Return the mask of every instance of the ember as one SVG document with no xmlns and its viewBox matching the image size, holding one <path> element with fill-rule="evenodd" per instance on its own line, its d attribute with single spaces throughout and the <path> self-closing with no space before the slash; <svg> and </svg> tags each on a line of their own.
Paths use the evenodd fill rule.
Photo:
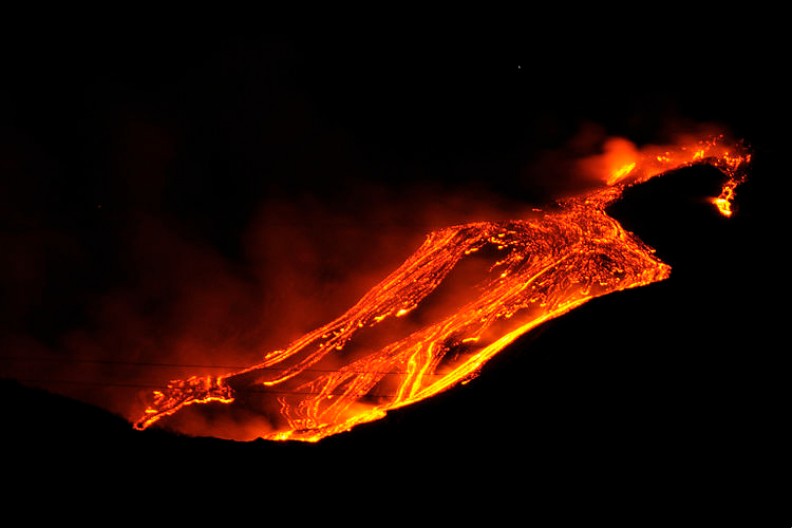
<svg viewBox="0 0 792 528">
<path fill-rule="evenodd" d="M 261 362 L 238 372 L 172 381 L 164 389 L 154 392 L 147 410 L 133 425 L 142 430 L 155 424 L 166 425 L 171 416 L 194 404 L 229 405 L 243 409 L 256 425 L 255 438 L 315 442 L 385 416 L 386 412 L 423 400 L 474 378 L 488 360 L 528 331 L 599 296 L 660 281 L 670 277 L 671 267 L 656 257 L 655 252 L 606 213 L 607 206 L 619 199 L 626 188 L 689 165 L 708 164 L 720 170 L 726 178 L 720 195 L 711 200 L 721 213 L 729 217 L 736 187 L 744 181 L 751 155 L 742 144 L 728 144 L 721 135 L 676 146 L 639 149 L 623 138 L 610 143 L 591 169 L 600 171 L 600 186 L 588 192 L 563 200 L 520 219 L 504 222 L 479 222 L 452 226 L 429 233 L 421 246 L 402 265 L 374 287 L 340 317 L 308 333 L 283 348 L 266 353 Z"/>
</svg>

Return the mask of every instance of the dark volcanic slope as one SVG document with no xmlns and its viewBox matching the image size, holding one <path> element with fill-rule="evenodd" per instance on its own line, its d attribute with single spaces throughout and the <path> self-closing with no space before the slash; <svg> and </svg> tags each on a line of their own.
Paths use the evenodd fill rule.
<svg viewBox="0 0 792 528">
<path fill-rule="evenodd" d="M 781 512 L 789 492 L 783 480 L 792 468 L 787 447 L 785 358 L 773 343 L 779 332 L 757 307 L 755 281 L 762 271 L 753 204 L 743 202 L 744 218 L 723 219 L 685 190 L 687 183 L 676 176 L 625 197 L 636 204 L 615 207 L 625 225 L 648 225 L 659 253 L 667 256 L 675 268 L 667 281 L 599 298 L 540 328 L 494 358 L 474 382 L 317 444 L 243 443 L 177 436 L 155 428 L 140 432 L 121 419 L 85 404 L 2 381 L 0 396 L 5 405 L 3 438 L 4 454 L 16 462 L 7 477 L 17 484 L 14 493 L 34 489 L 37 497 L 73 501 L 90 496 L 127 509 L 130 501 L 151 501 L 151 495 L 164 494 L 162 511 L 183 517 L 185 505 L 194 505 L 196 495 L 211 497 L 212 504 L 232 505 L 257 500 L 291 501 L 300 496 L 315 508 L 370 508 L 396 497 L 472 497 L 470 507 L 443 512 L 443 520 L 463 520 L 473 514 L 555 522 L 599 518 L 631 524 L 635 511 L 654 520 L 733 518 L 736 514 L 751 519 L 757 506 L 766 513 Z M 671 202 L 676 217 L 654 225 L 657 211 L 666 217 Z M 411 510 L 398 508 L 392 515 L 409 520 Z M 138 482 L 136 491 L 127 491 L 131 482 Z"/>
<path fill-rule="evenodd" d="M 99 409 L 5 381 L 2 385 L 8 447 L 22 455 L 36 449 L 49 461 L 72 462 L 78 459 L 89 464 L 133 463 L 147 459 L 221 464 L 232 472 L 235 464 L 289 465 L 290 461 L 319 460 L 332 465 L 340 457 L 352 464 L 364 464 L 383 455 L 442 464 L 447 458 L 470 457 L 473 463 L 519 463 L 548 471 L 557 465 L 628 470 L 634 463 L 665 472 L 670 466 L 682 471 L 693 461 L 718 472 L 725 457 L 734 465 L 746 462 L 748 453 L 771 458 L 783 439 L 777 413 L 781 407 L 774 365 L 780 360 L 766 344 L 771 331 L 758 310 L 754 280 L 757 245 L 753 230 L 750 202 L 742 204 L 747 218 L 723 219 L 703 199 L 702 190 L 710 190 L 719 177 L 706 167 L 683 170 L 630 191 L 612 213 L 628 226 L 644 227 L 646 239 L 674 266 L 670 280 L 597 299 L 538 329 L 491 361 L 475 381 L 441 396 L 394 413 L 384 419 L 314 445 L 253 442 L 248 444 L 174 436 L 161 430 L 133 431 L 128 423 Z M 120 460 L 112 453 L 126 453 Z"/>
</svg>

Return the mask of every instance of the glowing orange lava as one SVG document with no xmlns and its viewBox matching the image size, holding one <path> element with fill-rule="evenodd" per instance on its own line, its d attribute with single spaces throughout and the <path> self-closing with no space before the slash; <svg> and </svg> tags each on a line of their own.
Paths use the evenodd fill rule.
<svg viewBox="0 0 792 528">
<path fill-rule="evenodd" d="M 429 233 L 422 245 L 401 265 L 338 318 L 300 337 L 283 349 L 268 352 L 259 363 L 238 372 L 172 381 L 163 390 L 154 392 L 149 406 L 133 426 L 142 430 L 195 404 L 228 405 L 242 407 L 244 416 L 255 416 L 256 430 L 249 437 L 313 442 L 383 417 L 388 411 L 418 402 L 473 378 L 488 360 L 526 332 L 599 296 L 660 281 L 669 277 L 671 267 L 657 258 L 652 250 L 604 212 L 607 206 L 620 198 L 625 188 L 670 171 L 694 164 L 710 164 L 726 175 L 722 193 L 712 201 L 724 215 L 730 215 L 736 187 L 743 182 L 750 155 L 741 144 L 727 144 L 721 135 L 679 146 L 638 149 L 624 139 L 612 142 L 601 160 L 603 185 L 590 192 L 558 202 L 545 210 L 535 210 L 526 218 L 504 222 L 481 222 L 452 226 Z"/>
</svg>

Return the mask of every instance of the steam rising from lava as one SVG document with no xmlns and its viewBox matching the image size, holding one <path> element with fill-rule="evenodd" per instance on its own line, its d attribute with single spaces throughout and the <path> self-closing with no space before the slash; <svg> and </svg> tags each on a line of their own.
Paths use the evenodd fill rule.
<svg viewBox="0 0 792 528">
<path fill-rule="evenodd" d="M 316 441 L 383 417 L 388 411 L 411 404 L 450 389 L 476 376 L 487 361 L 527 331 L 598 296 L 663 280 L 670 276 L 670 266 L 658 259 L 650 248 L 606 214 L 606 207 L 619 199 L 626 188 L 674 170 L 695 164 L 708 164 L 721 170 L 726 180 L 721 194 L 711 200 L 727 216 L 736 186 L 743 181 L 751 155 L 745 147 L 717 135 L 673 145 L 639 149 L 627 140 L 616 138 L 606 143 L 603 154 L 579 161 L 578 169 L 599 179 L 586 191 L 523 214 L 517 219 L 466 222 L 433 229 L 396 269 L 370 285 L 348 309 L 278 347 L 265 350 L 247 367 L 228 370 L 221 374 L 196 371 L 154 390 L 145 409 L 133 418 L 135 427 L 142 430 L 157 424 L 191 434 L 209 434 L 226 438 Z M 273 313 L 255 328 L 276 329 L 283 323 Z M 216 356 L 227 356 L 221 346 Z M 299 273 L 290 279 L 299 284 Z M 251 303 L 251 296 L 241 293 Z"/>
</svg>

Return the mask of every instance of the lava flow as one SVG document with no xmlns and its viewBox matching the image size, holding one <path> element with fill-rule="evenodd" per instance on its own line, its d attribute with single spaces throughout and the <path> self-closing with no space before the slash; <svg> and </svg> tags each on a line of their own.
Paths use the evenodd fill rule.
<svg viewBox="0 0 792 528">
<path fill-rule="evenodd" d="M 594 190 L 560 201 L 545 209 L 535 209 L 523 219 L 501 222 L 478 222 L 452 226 L 429 233 L 421 246 L 407 260 L 338 318 L 308 333 L 283 348 L 267 353 L 261 362 L 243 370 L 219 376 L 198 376 L 173 381 L 152 395 L 148 408 L 133 426 L 140 430 L 178 418 L 174 415 L 198 404 L 208 404 L 213 408 L 229 404 L 256 426 L 253 438 L 315 442 L 385 416 L 386 412 L 423 400 L 474 378 L 489 359 L 528 331 L 599 296 L 664 280 L 670 276 L 670 266 L 656 257 L 655 252 L 606 213 L 606 207 L 620 198 L 626 188 L 689 165 L 708 164 L 720 170 L 726 178 L 720 195 L 712 198 L 712 205 L 729 217 L 736 187 L 743 182 L 751 155 L 741 143 L 728 144 L 721 135 L 679 146 L 638 149 L 621 139 L 615 156 L 603 156 L 596 166 L 602 181 Z"/>
</svg>

